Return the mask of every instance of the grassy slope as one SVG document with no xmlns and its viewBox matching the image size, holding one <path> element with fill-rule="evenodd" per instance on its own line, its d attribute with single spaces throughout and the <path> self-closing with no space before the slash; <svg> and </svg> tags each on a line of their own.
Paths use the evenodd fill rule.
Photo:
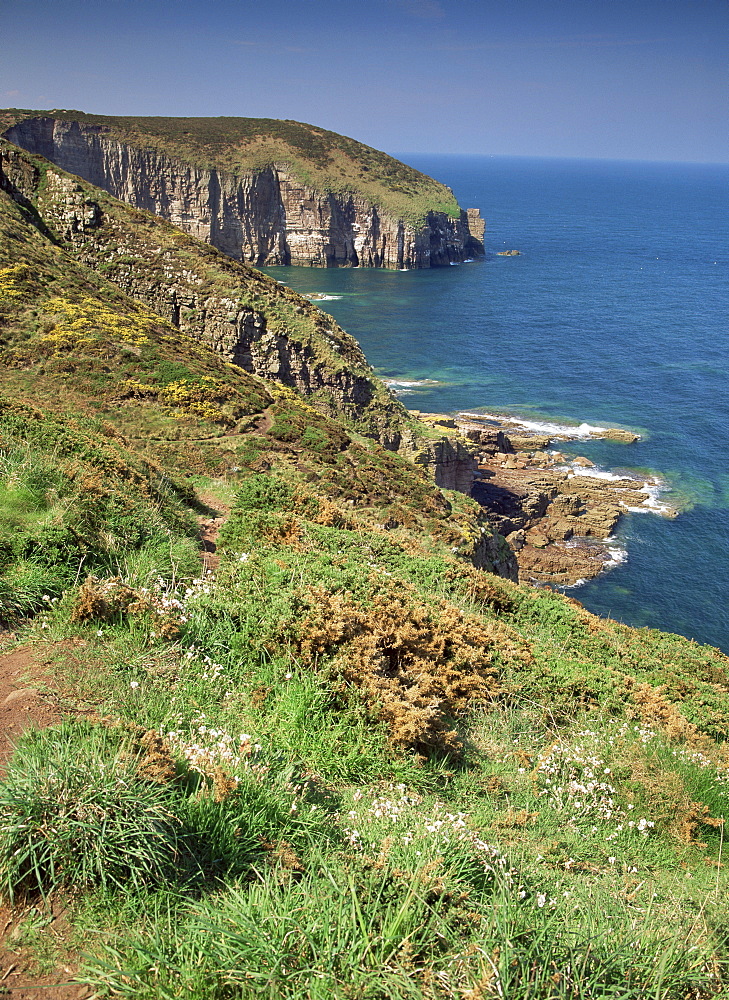
<svg viewBox="0 0 729 1000">
<path fill-rule="evenodd" d="M 33 177 L 24 184 L 30 216 L 16 225 L 41 220 L 51 241 L 61 246 L 83 265 L 75 280 L 134 290 L 148 303 L 160 300 L 168 308 L 168 287 L 173 286 L 182 305 L 179 321 L 181 330 L 197 341 L 207 337 L 203 314 L 217 312 L 221 319 L 247 310 L 261 317 L 267 332 L 290 343 L 295 354 L 306 357 L 310 370 L 325 369 L 331 376 L 344 373 L 367 383 L 368 402 L 359 406 L 358 426 L 367 433 L 386 438 L 397 436 L 406 420 L 406 412 L 374 375 L 357 342 L 312 303 L 245 263 L 232 261 L 225 254 L 188 236 L 151 213 L 131 208 L 101 190 L 48 163 L 43 157 L 30 155 L 0 140 L 0 151 L 20 153 L 23 172 Z M 66 239 L 68 203 L 74 212 L 83 213 L 85 203 L 98 206 L 102 223 L 89 228 L 82 239 Z M 337 410 L 325 392 L 310 400 L 326 411 Z M 45 281 L 46 295 L 53 285 Z M 109 294 L 119 297 L 116 287 Z"/>
<path fill-rule="evenodd" d="M 95 717 L 23 739 L 0 790 L 0 874 L 5 894 L 74 890 L 73 928 L 88 954 L 85 977 L 103 992 L 130 997 L 600 997 L 694 997 L 726 995 L 726 879 L 722 857 L 729 774 L 725 743 L 729 714 L 728 658 L 681 638 L 601 620 L 559 595 L 518 586 L 470 568 L 466 555 L 484 526 L 468 498 L 443 495 L 409 465 L 285 388 L 238 370 L 140 306 L 30 224 L 28 212 L 0 191 L 0 315 L 1 607 L 24 641 L 58 641 L 55 681 L 67 699 Z M 196 550 L 195 516 L 228 509 L 214 575 L 201 576 Z M 24 933 L 40 950 L 43 936 L 30 916 Z M 63 960 L 51 935 L 44 947 Z"/>
<path fill-rule="evenodd" d="M 46 117 L 104 127 L 112 138 L 146 149 L 156 150 L 206 169 L 214 168 L 239 175 L 276 164 L 283 165 L 303 183 L 324 192 L 357 194 L 398 218 L 421 222 L 429 211 L 443 212 L 457 219 L 461 211 L 451 191 L 442 184 L 382 152 L 347 137 L 304 123 L 266 119 L 240 118 L 160 118 L 98 116 L 74 111 L 36 111 L 8 109 L 0 111 L 0 131 L 25 118 Z"/>
</svg>

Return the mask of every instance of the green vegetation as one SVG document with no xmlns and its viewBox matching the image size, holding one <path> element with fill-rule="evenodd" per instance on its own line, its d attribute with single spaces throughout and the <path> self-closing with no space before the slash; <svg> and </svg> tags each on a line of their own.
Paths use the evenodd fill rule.
<svg viewBox="0 0 729 1000">
<path fill-rule="evenodd" d="M 333 416 L 347 415 L 363 433 L 385 440 L 396 440 L 406 413 L 374 376 L 357 342 L 314 305 L 253 268 L 193 239 L 151 214 L 129 208 L 98 189 L 0 140 L 0 155 L 5 155 L 9 190 L 19 184 L 17 201 L 6 206 L 0 221 L 7 250 L 0 273 L 0 343 L 12 348 L 7 360 L 18 370 L 47 358 L 46 367 L 73 374 L 62 358 L 67 348 L 93 357 L 84 366 L 98 380 L 101 359 L 115 362 L 112 379 L 117 384 L 126 361 L 131 388 L 141 382 L 155 385 L 218 376 L 223 366 L 197 343 L 212 346 L 221 358 L 233 358 L 241 345 L 246 349 L 245 368 L 276 376 L 290 386 L 297 385 L 297 371 L 320 387 L 310 398 L 321 411 Z M 229 429 L 236 418 L 226 406 L 196 414 Z M 69 235 L 69 216 L 77 227 L 89 204 L 98 208 L 93 227 Z M 94 326 L 84 311 L 101 296 L 105 307 Z M 28 352 L 23 345 L 36 332 L 43 335 Z M 148 337 L 149 326 L 156 327 L 157 337 Z M 121 308 L 124 320 L 112 318 Z M 232 405 L 242 414 L 240 399 Z"/>
<path fill-rule="evenodd" d="M 64 238 L 39 192 L 46 232 L 30 210 L 0 190 L 0 603 L 5 649 L 27 648 L 48 664 L 44 684 L 66 710 L 65 722 L 21 736 L 0 780 L 0 894 L 26 916 L 11 948 L 30 950 L 45 971 L 76 963 L 75 977 L 101 997 L 329 1000 L 533 998 L 543 1000 L 698 1000 L 729 995 L 727 886 L 724 833 L 729 796 L 729 660 L 718 651 L 678 637 L 598 619 L 562 595 L 518 585 L 472 566 L 478 546 L 497 546 L 484 513 L 469 499 L 440 491 L 415 466 L 363 434 L 363 416 L 236 367 L 129 295 L 121 269 L 98 270 L 96 251 Z M 139 272 L 163 242 L 173 267 L 172 229 L 137 226 Z M 184 236 L 180 276 L 194 266 L 222 281 L 215 254 Z M 294 294 L 240 278 L 240 295 L 267 295 L 283 315 L 301 316 Z M 120 232 L 127 211 L 97 195 Z M 68 927 L 53 934 L 48 915 L 63 905 Z M 218 524 L 203 565 L 198 533 Z M 335 370 L 352 372 L 345 335 Z"/>
</svg>

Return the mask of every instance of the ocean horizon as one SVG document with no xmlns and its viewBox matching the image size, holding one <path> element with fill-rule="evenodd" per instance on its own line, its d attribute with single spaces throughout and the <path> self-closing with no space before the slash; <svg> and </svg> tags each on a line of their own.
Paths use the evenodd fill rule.
<svg viewBox="0 0 729 1000">
<path fill-rule="evenodd" d="M 642 435 L 635 445 L 583 439 L 560 449 L 586 456 L 605 472 L 648 471 L 662 477 L 662 498 L 683 508 L 674 521 L 646 511 L 625 514 L 613 540 L 612 569 L 569 592 L 592 611 L 635 626 L 658 628 L 729 650 L 729 476 L 724 455 L 724 437 L 729 409 L 729 218 L 727 212 L 729 165 L 651 161 L 400 154 L 400 158 L 449 185 L 463 207 L 478 207 L 486 221 L 485 258 L 447 268 L 399 272 L 366 269 L 269 268 L 268 272 L 298 291 L 326 297 L 318 303 L 360 342 L 370 362 L 409 408 L 428 411 L 497 411 L 538 424 L 620 426 Z M 519 256 L 498 256 L 504 250 L 519 250 Z"/>
</svg>

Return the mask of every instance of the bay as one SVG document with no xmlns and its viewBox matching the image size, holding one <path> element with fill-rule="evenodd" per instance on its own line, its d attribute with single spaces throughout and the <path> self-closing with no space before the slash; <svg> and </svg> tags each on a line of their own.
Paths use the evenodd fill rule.
<svg viewBox="0 0 729 1000">
<path fill-rule="evenodd" d="M 581 441 L 574 449 L 607 469 L 632 468 L 659 472 L 686 509 L 674 522 L 652 514 L 627 514 L 617 534 L 628 555 L 624 563 L 571 593 L 593 611 L 632 624 L 676 632 L 729 651 L 729 466 L 726 453 L 729 407 L 729 166 L 720 165 L 399 154 L 399 158 L 450 185 L 463 207 L 479 207 L 487 222 L 486 258 L 459 266 L 406 272 L 354 269 L 270 268 L 268 272 L 300 292 L 327 295 L 319 304 L 359 341 L 378 374 L 397 382 L 422 383 L 399 387 L 406 406 L 429 411 L 494 410 L 544 422 L 569 422 L 628 427 L 643 435 L 637 445 Z M 520 256 L 501 257 L 499 250 L 519 249 Z"/>
</svg>

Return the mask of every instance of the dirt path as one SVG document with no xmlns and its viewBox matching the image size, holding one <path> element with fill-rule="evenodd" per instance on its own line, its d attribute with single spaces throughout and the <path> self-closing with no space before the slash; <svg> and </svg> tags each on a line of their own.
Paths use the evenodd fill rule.
<svg viewBox="0 0 729 1000">
<path fill-rule="evenodd" d="M 219 564 L 219 557 L 216 552 L 218 533 L 230 514 L 230 506 L 224 503 L 212 493 L 199 493 L 199 498 L 210 510 L 213 516 L 205 515 L 199 519 L 199 534 L 201 549 L 201 558 L 204 572 L 208 571 L 215 573 Z"/>
<path fill-rule="evenodd" d="M 4 766 L 12 751 L 12 746 L 22 732 L 30 726 L 44 727 L 60 721 L 61 715 L 51 695 L 43 693 L 47 687 L 44 665 L 48 651 L 38 647 L 24 647 L 0 656 L 0 778 L 4 773 Z"/>
<path fill-rule="evenodd" d="M 0 906 L 0 998 L 11 1000 L 35 1000 L 41 996 L 52 1000 L 80 1000 L 92 996 L 89 989 L 71 981 L 75 971 L 74 963 L 68 964 L 68 955 L 52 970 L 42 975 L 36 974 L 31 951 L 23 937 L 43 935 L 45 947 L 56 948 L 61 954 L 66 951 L 63 944 L 66 923 L 63 911 L 52 907 L 48 913 L 39 906 L 16 907 Z M 13 745 L 24 730 L 30 727 L 44 727 L 60 721 L 62 716 L 52 693 L 48 693 L 47 664 L 52 647 L 28 646 L 0 655 L 0 778 L 4 777 L 6 763 L 12 752 Z"/>
</svg>

